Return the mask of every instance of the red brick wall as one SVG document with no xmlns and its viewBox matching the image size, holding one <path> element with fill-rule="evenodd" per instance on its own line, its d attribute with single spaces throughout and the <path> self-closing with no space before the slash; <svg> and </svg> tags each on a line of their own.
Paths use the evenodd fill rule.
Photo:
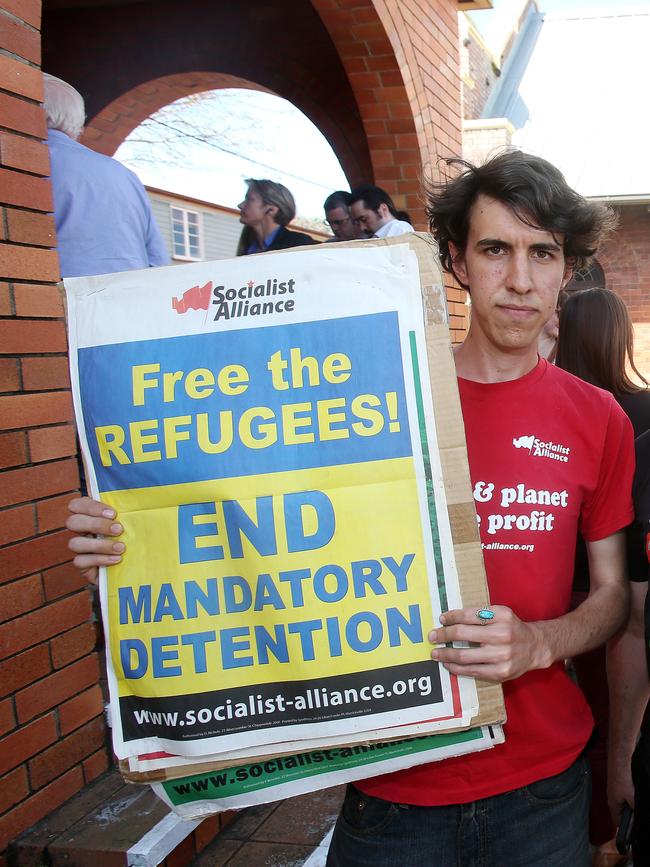
<svg viewBox="0 0 650 867">
<path fill-rule="evenodd" d="M 617 208 L 620 219 L 616 234 L 604 248 L 603 254 L 598 257 L 605 273 L 608 288 L 616 290 L 625 301 L 633 321 L 650 323 L 650 212 L 647 205 L 636 205 Z"/>
<path fill-rule="evenodd" d="M 0 58 L 0 862 L 8 841 L 64 801 L 107 766 L 99 675 L 89 593 L 69 563 L 64 524 L 66 503 L 78 485 L 62 304 L 56 283 L 59 277 L 54 235 L 45 121 L 42 109 L 42 79 L 40 71 L 40 0 L 0 0 L 0 42 L 6 51 Z"/>
<path fill-rule="evenodd" d="M 616 233 L 604 248 L 598 259 L 605 273 L 607 287 L 617 292 L 624 300 L 635 328 L 635 360 L 638 368 L 650 379 L 650 212 L 647 205 L 632 205 L 619 207 L 620 222 Z"/>
</svg>

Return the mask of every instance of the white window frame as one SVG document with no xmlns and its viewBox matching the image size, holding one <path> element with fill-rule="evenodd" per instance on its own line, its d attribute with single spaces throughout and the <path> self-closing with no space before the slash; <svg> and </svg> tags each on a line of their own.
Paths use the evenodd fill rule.
<svg viewBox="0 0 650 867">
<path fill-rule="evenodd" d="M 174 204 L 170 204 L 170 216 L 171 244 L 173 253 L 172 258 L 177 260 L 188 261 L 202 261 L 204 258 L 203 215 L 200 211 L 184 208 Z M 184 254 L 176 253 L 176 246 L 174 234 L 174 212 L 176 211 L 182 216 Z M 189 215 L 197 216 L 197 236 L 199 252 L 198 256 L 190 255 Z"/>
</svg>

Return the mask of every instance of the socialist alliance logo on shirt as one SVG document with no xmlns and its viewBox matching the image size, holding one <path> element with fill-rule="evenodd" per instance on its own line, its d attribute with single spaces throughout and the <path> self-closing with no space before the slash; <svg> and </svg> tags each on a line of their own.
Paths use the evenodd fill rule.
<svg viewBox="0 0 650 867">
<path fill-rule="evenodd" d="M 526 449 L 533 457 L 543 457 L 567 463 L 569 460 L 570 448 L 560 444 L 541 440 L 533 434 L 513 438 L 512 443 L 516 449 Z"/>
</svg>

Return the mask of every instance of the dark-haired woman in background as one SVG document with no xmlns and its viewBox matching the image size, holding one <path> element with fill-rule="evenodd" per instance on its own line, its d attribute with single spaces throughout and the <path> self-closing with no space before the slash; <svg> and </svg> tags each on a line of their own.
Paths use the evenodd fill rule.
<svg viewBox="0 0 650 867">
<path fill-rule="evenodd" d="M 568 293 L 561 310 L 556 364 L 584 380 L 611 392 L 631 420 L 636 438 L 650 428 L 650 398 L 649 383 L 636 367 L 633 357 L 633 329 L 627 309 L 622 299 L 611 290 L 599 288 L 591 288 Z M 629 377 L 628 368 L 639 378 L 639 385 Z"/>
<path fill-rule="evenodd" d="M 556 365 L 585 380 L 612 393 L 632 422 L 635 438 L 650 428 L 650 394 L 647 381 L 637 368 L 633 358 L 633 329 L 627 309 L 622 299 L 611 290 L 600 288 L 591 288 L 568 293 L 561 307 Z M 618 854 L 612 841 L 615 830 L 609 811 L 606 792 L 607 734 L 609 712 L 606 676 L 605 648 L 601 647 L 573 660 L 576 675 L 594 714 L 596 726 L 589 757 L 592 769 L 593 789 L 590 819 L 590 840 L 595 847 L 593 867 L 605 867 L 627 861 Z M 578 538 L 574 578 L 574 607 L 582 601 L 589 589 L 589 571 L 584 541 Z M 632 380 L 629 370 L 638 377 L 639 385 Z"/>
</svg>

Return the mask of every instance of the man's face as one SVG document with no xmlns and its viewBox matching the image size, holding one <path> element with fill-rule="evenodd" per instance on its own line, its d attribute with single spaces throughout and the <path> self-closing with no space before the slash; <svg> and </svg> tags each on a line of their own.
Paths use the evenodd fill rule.
<svg viewBox="0 0 650 867">
<path fill-rule="evenodd" d="M 326 211 L 326 220 L 333 232 L 338 241 L 345 241 L 354 240 L 363 236 L 347 209 L 342 206 Z"/>
<path fill-rule="evenodd" d="M 538 335 L 555 310 L 559 289 L 570 279 L 572 268 L 566 262 L 562 246 L 564 238 L 548 231 L 534 228 L 525 224 L 502 202 L 480 195 L 470 210 L 469 229 L 466 248 L 463 253 L 450 244 L 456 274 L 462 282 L 470 287 L 472 306 L 470 333 L 483 348 L 505 352 L 524 351 L 536 348 Z"/>
<path fill-rule="evenodd" d="M 387 206 L 382 203 L 377 211 L 368 208 L 363 200 L 351 204 L 351 213 L 358 226 L 366 237 L 370 237 L 391 218 L 390 212 Z"/>
</svg>

